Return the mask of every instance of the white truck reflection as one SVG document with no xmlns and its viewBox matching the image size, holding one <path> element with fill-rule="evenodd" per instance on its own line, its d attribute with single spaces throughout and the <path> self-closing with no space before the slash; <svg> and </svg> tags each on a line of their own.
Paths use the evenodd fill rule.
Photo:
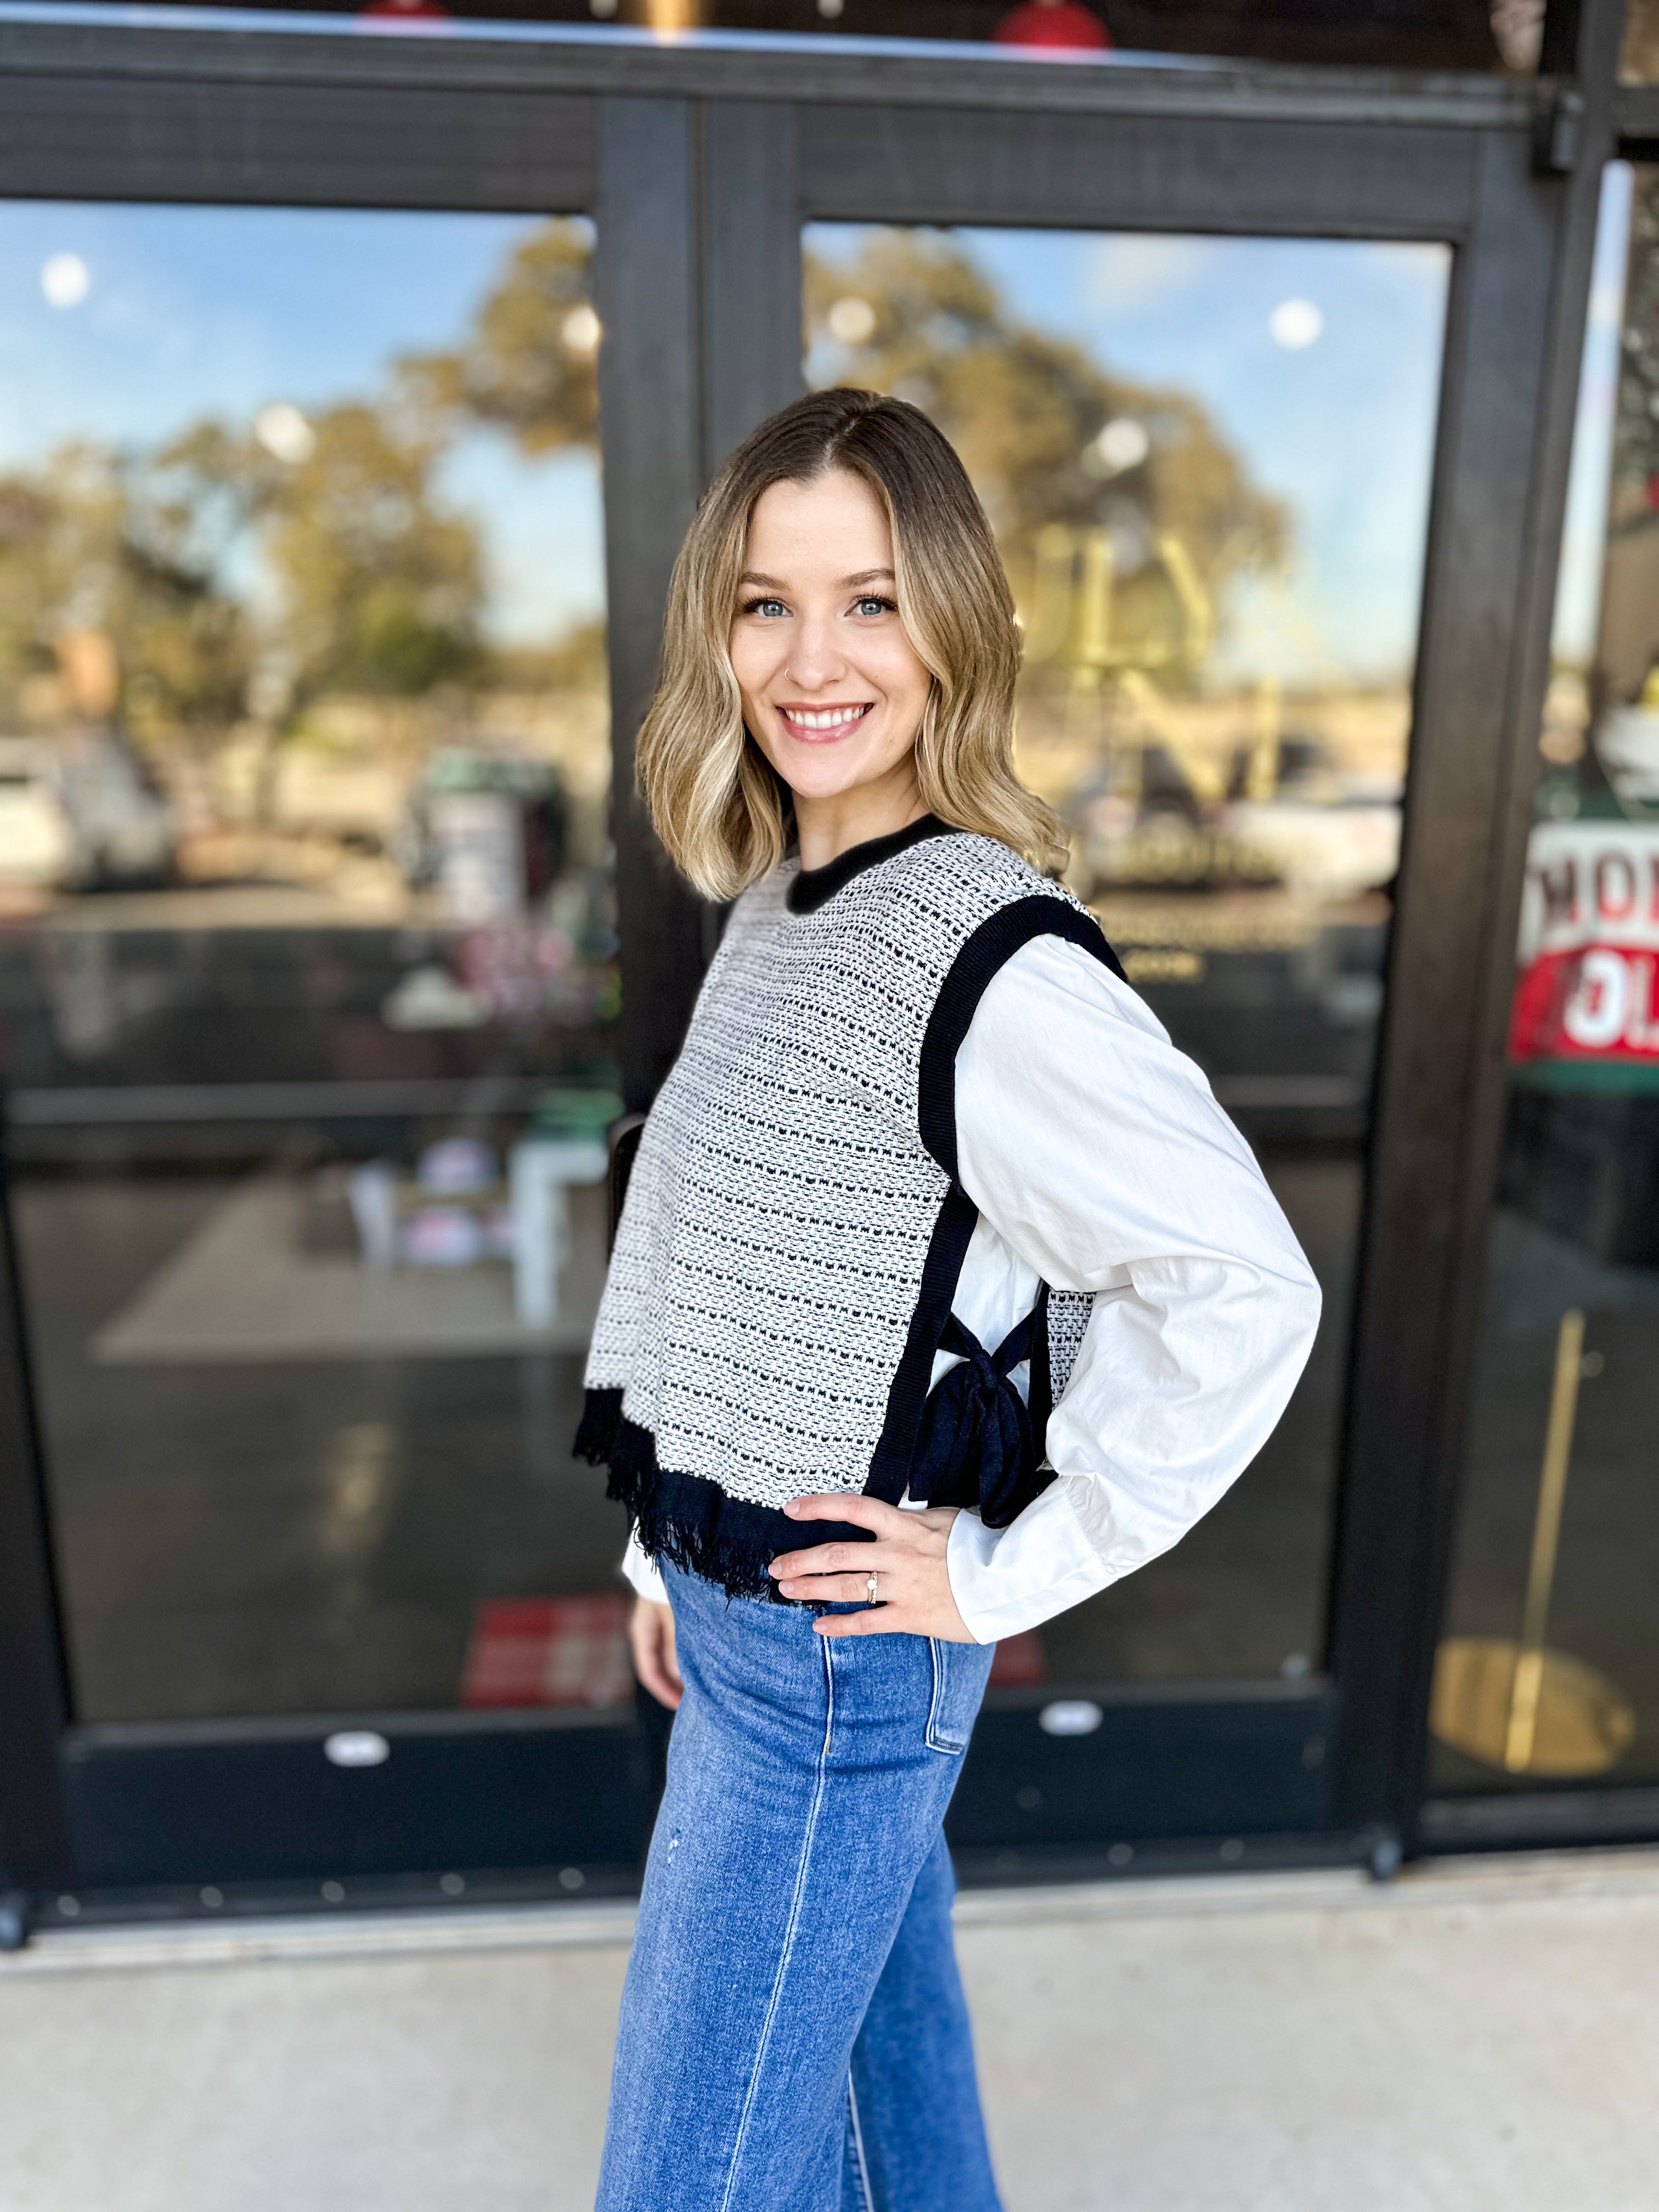
<svg viewBox="0 0 1659 2212">
<path fill-rule="evenodd" d="M 161 884 L 171 879 L 176 861 L 176 829 L 168 799 L 149 781 L 132 750 L 112 732 L 94 729 L 54 738 L 0 735 L 0 884 L 15 887 L 71 892 Z"/>
</svg>

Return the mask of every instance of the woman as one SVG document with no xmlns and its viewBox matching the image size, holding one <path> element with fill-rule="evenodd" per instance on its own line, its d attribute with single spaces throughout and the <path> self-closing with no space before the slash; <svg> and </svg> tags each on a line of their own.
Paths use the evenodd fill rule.
<svg viewBox="0 0 1659 2212">
<path fill-rule="evenodd" d="M 1066 854 L 1058 820 L 1015 780 L 1010 743 L 1018 642 L 1010 592 L 988 524 L 953 449 L 921 412 L 898 400 L 837 390 L 806 397 L 757 429 L 710 488 L 688 535 L 672 586 L 662 679 L 638 746 L 641 784 L 667 852 L 705 896 L 737 900 L 678 1060 L 643 1132 L 591 1354 L 580 1449 L 633 1512 L 634 1652 L 644 1686 L 678 1713 L 624 1996 L 599 2200 L 602 2212 L 988 2212 L 996 2203 L 949 1922 L 953 1882 L 940 1826 L 1000 1638 L 1039 1624 L 1167 1549 L 1214 1502 L 1273 1428 L 1317 1323 L 1317 1289 L 1248 1148 L 1123 977 L 1095 921 L 1051 877 Z"/>
</svg>

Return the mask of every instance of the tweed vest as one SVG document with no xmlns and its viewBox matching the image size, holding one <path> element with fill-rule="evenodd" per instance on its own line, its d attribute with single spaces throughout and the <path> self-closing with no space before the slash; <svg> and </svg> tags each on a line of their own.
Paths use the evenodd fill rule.
<svg viewBox="0 0 1659 2212">
<path fill-rule="evenodd" d="M 1076 900 L 998 842 L 926 821 L 805 876 L 789 860 L 738 900 L 699 996 L 683 1051 L 655 1103 L 640 1141 L 590 1353 L 578 1454 L 610 1468 L 609 1492 L 632 1510 L 643 1547 L 742 1595 L 768 1595 L 767 1560 L 802 1540 L 781 1507 L 805 1492 L 866 1492 L 896 1504 L 909 1486 L 929 1386 L 976 1212 L 957 1176 L 954 1062 L 982 992 L 1009 957 L 1039 934 L 1066 938 L 1121 973 L 1097 924 Z M 1087 1297 L 1053 1291 L 1042 1299 L 1030 1346 L 1031 1415 L 1039 1459 L 1047 1407 L 1063 1389 L 1091 1310 Z M 864 1531 L 816 1522 L 812 1540 L 843 1540 Z"/>
</svg>

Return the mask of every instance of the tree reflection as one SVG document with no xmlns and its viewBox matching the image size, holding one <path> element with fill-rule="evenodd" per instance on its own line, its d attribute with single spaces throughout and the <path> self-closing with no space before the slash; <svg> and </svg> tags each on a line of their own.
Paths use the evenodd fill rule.
<svg viewBox="0 0 1659 2212">
<path fill-rule="evenodd" d="M 486 423 L 507 430 L 526 453 L 538 455 L 598 441 L 597 354 L 601 329 L 591 298 L 591 240 L 586 224 L 555 220 L 516 248 L 460 346 L 452 351 L 407 357 L 397 366 L 398 397 L 442 435 L 461 423 Z"/>
<path fill-rule="evenodd" d="M 575 850 L 599 858 L 608 773 L 601 632 L 592 623 L 529 647 L 490 635 L 489 514 L 463 505 L 445 471 L 467 441 L 494 435 L 526 459 L 597 451 L 599 320 L 592 301 L 592 227 L 563 218 L 539 225 L 514 248 L 454 345 L 389 361 L 377 388 L 307 410 L 275 398 L 245 419 L 204 418 L 149 449 L 82 440 L 0 482 L 0 708 L 15 728 L 45 732 L 94 720 L 123 734 L 187 800 L 198 830 L 282 826 L 282 793 L 299 777 L 313 822 L 344 802 L 317 796 L 324 756 L 355 753 L 397 786 L 357 827 L 390 852 L 427 761 L 457 744 L 532 750 L 555 764 L 574 801 Z M 1024 321 L 958 240 L 942 232 L 873 230 L 849 258 L 806 253 L 809 372 L 817 380 L 866 384 L 915 399 L 954 441 L 986 502 L 1010 565 L 1026 634 L 1021 740 L 1029 774 L 1074 815 L 1103 792 L 1149 805 L 1163 775 L 1198 809 L 1218 802 L 1241 742 L 1266 759 L 1275 741 L 1260 702 L 1194 733 L 1170 703 L 1197 700 L 1219 613 L 1237 581 L 1285 563 L 1290 520 L 1189 392 L 1119 377 L 1083 348 Z"/>
<path fill-rule="evenodd" d="M 886 390 L 922 406 L 957 446 L 988 511 L 1027 616 L 1027 655 L 1040 661 L 1063 652 L 1066 636 L 1031 620 L 1042 568 L 1053 564 L 1055 526 L 1068 527 L 1079 550 L 1088 531 L 1105 532 L 1115 574 L 1115 622 L 1122 636 L 1166 637 L 1182 624 L 1179 587 L 1159 543 L 1176 543 L 1212 604 L 1241 572 L 1275 565 L 1285 553 L 1289 526 L 1282 507 L 1250 482 L 1246 469 L 1197 400 L 1176 388 L 1149 386 L 1113 375 L 1081 347 L 1020 322 L 966 250 L 945 234 L 910 229 L 870 232 L 848 261 L 808 256 L 805 282 L 811 367 L 823 381 Z M 1198 656 L 1188 655 L 1182 673 L 1191 678 Z"/>
<path fill-rule="evenodd" d="M 0 481 L 0 708 L 15 726 L 49 725 L 94 708 L 64 654 L 64 640 L 93 631 L 106 640 L 118 676 L 112 714 L 152 754 L 210 750 L 250 720 L 280 738 L 301 728 L 315 703 L 332 696 L 413 699 L 476 692 L 524 675 L 521 659 L 485 644 L 484 527 L 443 497 L 436 479 L 458 441 L 482 426 L 506 430 L 526 454 L 595 443 L 597 325 L 589 298 L 591 244 L 586 224 L 554 221 L 521 244 L 456 349 L 392 363 L 382 390 L 310 413 L 276 402 L 245 423 L 205 418 L 148 451 L 79 440 Z M 592 652 L 578 647 L 573 659 L 592 681 Z"/>
</svg>

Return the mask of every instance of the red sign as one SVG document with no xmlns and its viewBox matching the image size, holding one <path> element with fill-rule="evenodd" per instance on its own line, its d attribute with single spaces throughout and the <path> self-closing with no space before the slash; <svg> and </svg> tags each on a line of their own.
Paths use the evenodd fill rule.
<svg viewBox="0 0 1659 2212">
<path fill-rule="evenodd" d="M 1659 1063 L 1659 826 L 1577 822 L 1540 825 L 1530 839 L 1519 946 L 1521 971 L 1511 1012 L 1510 1054 L 1516 1060 L 1558 1060 Z"/>
</svg>

